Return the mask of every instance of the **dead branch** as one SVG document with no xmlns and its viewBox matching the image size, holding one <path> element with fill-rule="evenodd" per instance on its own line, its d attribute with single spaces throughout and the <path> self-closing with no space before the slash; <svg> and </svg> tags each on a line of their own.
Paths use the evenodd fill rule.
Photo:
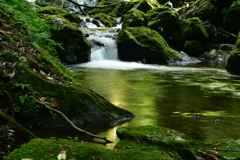
<svg viewBox="0 0 240 160">
<path fill-rule="evenodd" d="M 201 149 L 208 150 L 213 150 L 218 151 L 231 152 L 240 152 L 240 150 L 234 150 L 228 149 L 224 149 L 210 148 L 203 148 Z"/>
<path fill-rule="evenodd" d="M 113 143 L 113 142 L 109 140 L 105 137 L 100 137 L 102 136 L 95 135 L 91 133 L 79 128 L 72 123 L 63 113 L 55 109 L 50 107 L 43 102 L 39 101 L 38 99 L 33 96 L 30 97 L 38 103 L 42 105 L 48 109 L 58 113 L 58 114 L 62 115 L 63 118 L 68 122 L 76 129 L 81 132 L 85 133 L 93 137 L 105 140 L 107 143 Z"/>
</svg>

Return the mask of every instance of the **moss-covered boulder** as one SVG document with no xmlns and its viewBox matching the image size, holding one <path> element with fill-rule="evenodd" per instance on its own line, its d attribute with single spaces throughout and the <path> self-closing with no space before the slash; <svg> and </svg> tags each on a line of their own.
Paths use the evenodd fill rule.
<svg viewBox="0 0 240 160">
<path fill-rule="evenodd" d="M 144 12 L 144 13 L 148 13 L 146 12 L 148 11 L 155 8 L 163 6 L 156 0 L 141 0 L 136 6 L 135 8 Z"/>
<path fill-rule="evenodd" d="M 206 31 L 205 26 L 204 26 L 202 21 L 197 17 L 193 17 L 195 18 L 189 18 L 182 22 L 180 26 L 180 29 L 174 37 L 175 37 L 174 40 L 176 41 L 175 43 L 178 48 L 181 49 L 183 48 L 184 44 L 186 41 L 197 40 L 203 44 L 206 44 L 208 40 L 208 34 Z"/>
<path fill-rule="evenodd" d="M 120 139 L 121 139 L 120 143 L 115 147 L 119 149 L 120 149 L 124 147 L 124 149 L 129 148 L 129 149 L 138 147 L 139 149 L 146 150 L 157 150 L 161 151 L 160 154 L 162 154 L 170 152 L 172 153 L 172 157 L 174 157 L 177 159 L 189 159 L 193 160 L 197 158 L 190 144 L 189 144 L 187 136 L 175 130 L 168 129 L 163 127 L 153 126 L 148 126 L 132 127 L 129 126 L 125 127 L 121 127 L 117 129 L 117 134 Z M 141 143 L 141 145 L 134 145 L 137 143 Z M 122 140 L 124 140 L 123 144 Z"/>
<path fill-rule="evenodd" d="M 60 15 L 66 19 L 71 22 L 77 23 L 78 24 L 82 22 L 82 19 L 78 16 L 76 14 L 70 13 L 68 9 L 64 8 L 57 7 L 51 6 L 45 6 L 47 7 L 42 7 L 37 10 L 37 12 L 41 15 L 47 14 L 52 15 Z"/>
<path fill-rule="evenodd" d="M 202 6 L 199 11 L 197 11 L 196 15 L 195 13 L 195 17 L 199 17 L 201 20 L 205 21 L 209 21 L 215 25 L 221 26 L 222 24 L 223 19 L 222 8 L 220 8 L 212 3 L 211 1 L 206 1 L 206 3 L 203 3 L 201 4 Z"/>
<path fill-rule="evenodd" d="M 238 1 L 237 1 L 233 3 L 229 8 L 224 17 L 223 21 L 223 25 L 225 29 L 235 34 L 239 34 L 238 33 L 240 30 L 240 21 L 239 17 L 240 11 L 240 2 Z"/>
<path fill-rule="evenodd" d="M 226 44 L 226 43 L 230 44 L 234 44 L 236 40 L 236 37 L 231 35 L 232 34 L 227 34 L 223 32 L 221 28 L 217 27 L 210 22 L 208 21 L 207 21 L 203 23 L 209 38 L 208 39 L 208 44 Z M 212 49 L 212 47 L 209 48 Z"/>
<path fill-rule="evenodd" d="M 111 13 L 108 14 L 111 16 L 116 17 L 120 17 L 127 13 L 128 11 L 132 9 L 135 5 L 139 3 L 139 0 L 132 0 L 124 3 L 120 3 L 122 4 L 117 5 Z"/>
<path fill-rule="evenodd" d="M 197 40 L 193 40 L 191 41 L 186 41 L 184 45 L 183 51 L 187 53 L 188 55 L 192 56 L 196 57 L 194 56 L 199 56 L 204 53 L 204 48 L 202 44 L 198 41 Z"/>
<path fill-rule="evenodd" d="M 67 159 L 82 159 L 86 160 L 95 159 L 111 159 L 115 160 L 132 159 L 136 159 L 147 160 L 151 159 L 158 160 L 183 160 L 188 159 L 192 160 L 201 159 L 209 159 L 209 157 L 216 159 L 230 160 L 236 160 L 240 158 L 240 152 L 236 152 L 240 149 L 239 144 L 240 140 L 225 139 L 213 142 L 205 142 L 189 139 L 183 134 L 171 129 L 155 126 L 140 126 L 138 127 L 122 127 L 117 129 L 117 133 L 121 140 L 118 143 L 113 150 L 93 147 L 87 144 L 72 140 L 51 138 L 45 139 L 36 138 L 10 153 L 5 159 L 6 160 L 24 159 L 25 158 L 37 160 L 46 159 L 51 160 L 55 160 L 62 150 L 66 152 Z"/>
<path fill-rule="evenodd" d="M 149 19 L 148 23 L 148 27 L 153 30 L 155 30 L 161 34 L 165 39 L 168 38 L 169 38 L 169 36 L 173 30 L 176 30 L 178 22 L 179 14 L 171 9 L 167 7 L 160 7 L 151 10 L 147 12 L 148 19 Z"/>
<path fill-rule="evenodd" d="M 51 31 L 52 35 L 51 38 L 57 42 L 62 44 L 62 47 L 58 47 L 57 50 L 57 54 L 60 59 L 63 63 L 81 63 L 90 61 L 91 44 L 88 42 L 83 33 L 78 27 L 78 23 L 74 23 L 79 19 L 73 16 L 66 16 L 68 11 L 64 9 L 58 7 L 54 7 L 48 6 L 49 7 L 44 7 L 39 10 L 39 13 L 45 21 L 53 27 Z M 69 20 L 75 21 L 74 22 L 70 22 Z M 70 19 L 68 20 L 66 19 L 66 18 Z"/>
<path fill-rule="evenodd" d="M 222 44 L 219 46 L 219 50 L 226 51 L 232 51 L 234 49 L 234 45 L 230 44 Z"/>
<path fill-rule="evenodd" d="M 40 159 L 49 160 L 56 160 L 61 151 L 66 151 L 67 159 L 75 159 L 79 160 L 82 159 L 86 160 L 97 159 L 109 159 L 116 160 L 131 159 L 148 160 L 151 156 L 151 159 L 155 159 L 174 160 L 174 158 L 169 156 L 167 152 L 156 150 L 149 150 L 141 147 L 139 142 L 138 148 L 132 149 L 111 150 L 107 149 L 99 148 L 94 147 L 87 144 L 76 141 L 64 139 L 55 139 L 57 138 L 44 139 L 36 138 L 31 141 L 20 148 L 15 150 L 8 155 L 4 160 L 22 159 L 27 158 L 37 160 L 42 160 Z"/>
<path fill-rule="evenodd" d="M 99 8 L 94 8 L 91 12 L 90 10 L 89 14 L 94 15 L 94 14 L 103 13 L 108 14 L 112 12 L 116 6 L 109 6 L 111 7 Z M 102 0 L 95 6 L 104 6 L 114 4 L 119 2 L 123 2 L 120 0 Z"/>
<path fill-rule="evenodd" d="M 238 35 L 238 38 L 235 44 L 234 49 L 228 58 L 227 63 L 226 69 L 230 72 L 232 73 L 239 74 L 240 74 L 240 68 L 239 70 L 240 66 L 240 32 Z"/>
<path fill-rule="evenodd" d="M 124 17 L 123 24 L 122 22 L 122 27 L 123 29 L 127 27 L 134 27 L 147 26 L 148 21 L 147 17 L 145 13 L 141 11 L 136 9 L 137 8 L 134 8 L 129 11 L 127 13 Z"/>
<path fill-rule="evenodd" d="M 72 63 L 70 64 L 77 63 L 81 63 L 90 61 L 91 45 L 87 40 L 84 35 L 83 33 L 78 27 L 76 23 L 72 23 L 67 20 L 61 16 L 54 15 L 51 15 L 44 17 L 47 23 L 53 26 L 55 26 L 54 27 L 51 32 L 52 34 L 51 38 L 57 42 L 62 44 L 62 47 L 58 47 L 57 50 L 57 54 L 60 59 L 63 63 Z"/>
<path fill-rule="evenodd" d="M 50 106 L 53 104 L 58 107 L 60 111 L 64 113 L 73 122 L 77 125 L 89 124 L 101 124 L 113 126 L 122 121 L 125 121 L 133 118 L 133 115 L 129 112 L 119 108 L 109 103 L 102 97 L 96 93 L 76 82 L 67 80 L 68 79 L 63 77 L 68 75 L 63 66 L 59 68 L 61 65 L 52 58 L 47 55 L 47 53 L 42 52 L 42 56 L 37 57 L 37 59 L 31 59 L 27 60 L 27 63 L 23 61 L 11 52 L 1 52 L 1 60 L 11 63 L 19 63 L 14 67 L 15 71 L 15 81 L 9 82 L 6 87 L 8 87 L 3 94 L 11 93 L 12 100 L 19 110 L 15 114 L 15 118 L 22 124 L 29 127 L 42 126 L 48 127 L 68 124 L 62 117 L 62 116 L 48 111 L 44 106 L 39 104 L 31 98 L 32 96 L 40 98 L 44 97 L 46 104 Z M 11 107 L 12 109 L 12 103 L 4 105 L 6 108 Z M 58 73 L 59 69 L 63 74 Z"/>
<path fill-rule="evenodd" d="M 128 27 L 125 29 L 121 29 L 117 37 L 117 43 L 119 54 L 119 59 L 125 61 L 134 61 L 151 64 L 167 64 L 171 62 L 180 61 L 182 60 L 181 55 L 180 53 L 170 48 L 166 42 L 161 35 L 157 32 L 146 27 Z"/>
<path fill-rule="evenodd" d="M 115 24 L 115 19 L 106 14 L 102 13 L 100 13 L 98 14 L 93 16 L 94 18 L 99 20 L 108 27 L 113 27 Z"/>
</svg>

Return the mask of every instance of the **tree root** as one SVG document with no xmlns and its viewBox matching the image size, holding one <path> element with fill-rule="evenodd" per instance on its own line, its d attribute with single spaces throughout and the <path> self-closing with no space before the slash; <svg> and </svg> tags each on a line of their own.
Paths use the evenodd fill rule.
<svg viewBox="0 0 240 160">
<path fill-rule="evenodd" d="M 39 101 L 38 99 L 33 96 L 30 97 L 38 103 L 42 105 L 48 109 L 58 113 L 58 114 L 62 115 L 63 118 L 68 122 L 76 129 L 81 132 L 86 133 L 86 134 L 96 138 L 102 139 L 106 141 L 106 143 L 113 143 L 113 142 L 109 140 L 105 137 L 102 137 L 91 133 L 84 130 L 80 128 L 79 128 L 72 123 L 63 113 L 55 109 L 50 107 L 43 102 Z"/>
</svg>

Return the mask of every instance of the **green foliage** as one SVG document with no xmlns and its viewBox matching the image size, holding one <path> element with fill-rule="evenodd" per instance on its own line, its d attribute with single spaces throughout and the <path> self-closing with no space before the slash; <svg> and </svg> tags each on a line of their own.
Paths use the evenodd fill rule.
<svg viewBox="0 0 240 160">
<path fill-rule="evenodd" d="M 42 19 L 38 17 L 36 10 L 38 7 L 32 3 L 29 2 L 25 0 L 0 0 L 0 5 L 3 6 L 5 11 L 9 13 L 15 13 L 11 15 L 13 15 L 13 18 L 15 18 L 10 20 L 12 24 L 14 24 L 18 27 L 24 29 L 27 33 L 27 38 L 28 40 L 39 44 L 40 45 L 46 47 L 44 48 L 48 50 L 51 52 L 55 52 L 54 46 L 55 47 L 61 45 L 50 39 L 51 35 L 50 31 L 51 27 L 51 26 L 45 23 Z"/>
</svg>

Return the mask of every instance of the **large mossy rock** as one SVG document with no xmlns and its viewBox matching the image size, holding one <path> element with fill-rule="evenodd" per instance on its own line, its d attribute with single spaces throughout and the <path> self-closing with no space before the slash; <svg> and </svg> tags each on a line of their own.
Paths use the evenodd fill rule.
<svg viewBox="0 0 240 160">
<path fill-rule="evenodd" d="M 168 153 L 162 151 L 156 150 L 144 150 L 139 146 L 135 149 L 129 149 L 113 150 L 94 147 L 87 144 L 76 141 L 64 139 L 54 139 L 56 138 L 44 139 L 36 138 L 31 141 L 20 148 L 15 150 L 8 155 L 4 160 L 14 160 L 27 158 L 31 158 L 35 160 L 56 160 L 61 151 L 67 151 L 66 156 L 67 154 L 67 159 L 86 160 L 95 160 L 93 159 L 99 160 L 103 159 L 104 160 L 131 160 L 129 159 L 138 160 L 149 160 L 149 158 L 159 160 L 174 160 L 174 157 L 169 157 Z"/>
<path fill-rule="evenodd" d="M 93 16 L 94 18 L 99 20 L 108 27 L 113 27 L 115 25 L 115 21 L 114 18 L 113 18 L 110 16 L 104 13 L 100 13 L 98 14 Z"/>
<path fill-rule="evenodd" d="M 123 29 L 127 27 L 134 27 L 147 26 L 148 21 L 147 17 L 145 13 L 141 11 L 136 9 L 137 8 L 134 8 L 129 11 L 127 13 L 124 17 L 123 24 L 122 22 L 122 27 Z"/>
<path fill-rule="evenodd" d="M 132 9 L 135 5 L 139 3 L 139 0 L 132 0 L 124 3 L 120 3 L 122 4 L 117 5 L 111 13 L 108 14 L 111 16 L 116 17 L 120 17 L 127 13 L 128 11 Z"/>
<path fill-rule="evenodd" d="M 135 8 L 144 12 L 144 13 L 148 13 L 146 12 L 152 9 L 157 8 L 163 6 L 156 0 L 140 0 L 140 1 L 136 6 Z"/>
<path fill-rule="evenodd" d="M 51 31 L 52 35 L 51 38 L 57 42 L 62 44 L 62 47 L 57 47 L 57 52 L 58 56 L 63 63 L 81 63 L 90 61 L 91 45 L 87 40 L 84 35 L 82 31 L 78 28 L 78 24 L 76 23 L 71 22 L 65 18 L 63 16 L 67 14 L 62 14 L 62 13 L 67 11 L 61 8 L 57 7 L 46 6 L 38 11 L 48 24 L 52 25 L 53 27 Z M 76 21 L 76 19 L 73 19 L 72 16 L 67 16 L 68 19 Z"/>
<path fill-rule="evenodd" d="M 21 60 L 21 58 L 10 52 L 1 52 L 0 60 L 10 63 L 18 63 L 14 68 L 15 73 L 14 81 L 10 81 L 10 79 L 6 79 L 3 81 L 9 81 L 6 85 L 7 88 L 3 94 L 3 96 L 8 97 L 7 94 L 11 93 L 11 100 L 18 109 L 15 112 L 15 117 L 18 122 L 29 127 L 42 126 L 49 127 L 63 125 L 69 125 L 63 117 L 54 113 L 52 113 L 43 106 L 34 101 L 30 96 L 34 96 L 38 98 L 44 97 L 46 105 L 52 106 L 51 101 L 55 101 L 59 105 L 59 110 L 65 114 L 71 121 L 77 125 L 95 125 L 100 124 L 108 126 L 113 126 L 119 123 L 133 118 L 134 116 L 129 112 L 115 106 L 96 93 L 85 87 L 80 83 L 71 78 L 70 80 L 71 75 L 67 71 L 65 67 L 58 62 L 46 52 L 42 51 L 42 55 L 40 55 L 34 59 L 27 59 L 26 62 Z M 12 102 L 3 106 L 6 108 L 12 108 Z M 37 48 L 35 49 L 42 50 L 35 44 L 31 44 Z"/>
<path fill-rule="evenodd" d="M 117 37 L 117 43 L 119 54 L 119 59 L 125 61 L 133 61 L 151 64 L 167 64 L 170 62 L 180 61 L 182 60 L 179 52 L 176 51 L 170 48 L 166 42 L 161 35 L 157 32 L 146 27 L 141 26 L 143 27 L 128 27 L 124 29 L 120 30 L 120 31 Z"/>
<path fill-rule="evenodd" d="M 199 17 L 200 19 L 204 21 L 208 21 L 215 25 L 221 26 L 222 24 L 223 19 L 222 8 L 220 8 L 212 3 L 211 1 L 206 1 L 208 2 L 201 4 L 203 5 L 201 9 L 195 14 L 195 17 Z"/>
<path fill-rule="evenodd" d="M 71 22 L 77 23 L 78 24 L 82 22 L 82 19 L 78 16 L 76 14 L 70 13 L 68 9 L 60 8 L 61 7 L 45 6 L 47 7 L 42 7 L 37 10 L 37 12 L 41 15 L 42 13 L 42 15 L 46 14 L 53 15 L 60 15 L 66 19 Z"/>
<path fill-rule="evenodd" d="M 91 11 L 88 13 L 92 15 L 102 13 L 108 14 L 112 12 L 115 8 L 117 6 L 109 6 L 111 7 L 99 8 L 95 8 Z M 119 2 L 123 2 L 120 0 L 102 0 L 95 6 L 104 6 L 114 4 Z"/>
<path fill-rule="evenodd" d="M 167 152 L 171 152 L 176 159 L 187 159 L 196 160 L 197 158 L 190 144 L 189 144 L 187 136 L 175 130 L 168 129 L 163 127 L 153 126 L 148 126 L 132 127 L 129 126 L 125 127 L 121 127 L 117 129 L 117 134 L 121 141 L 120 142 L 116 147 L 117 149 L 128 148 L 130 152 L 132 148 L 134 148 L 138 147 L 139 150 L 157 150 L 162 151 L 158 154 L 165 154 L 165 156 Z M 136 140 L 139 144 L 136 144 Z"/>
<path fill-rule="evenodd" d="M 170 37 L 168 36 L 173 32 L 171 31 L 176 30 L 178 22 L 179 14 L 171 9 L 167 7 L 160 7 L 151 10 L 147 12 L 148 20 L 148 27 L 153 30 L 155 30 L 159 33 L 166 39 Z"/>
<path fill-rule="evenodd" d="M 184 21 L 181 23 L 179 31 L 178 30 L 174 36 L 175 46 L 176 44 L 177 48 L 182 50 L 183 46 L 186 41 L 197 40 L 203 44 L 207 44 L 207 43 L 209 36 L 207 32 L 206 31 L 205 26 L 204 26 L 202 21 L 197 17 L 192 17 L 194 18 L 189 18 Z"/>
<path fill-rule="evenodd" d="M 236 74 L 240 74 L 240 32 L 238 35 L 238 38 L 235 44 L 234 49 L 228 58 L 227 63 L 226 69 L 230 72 Z"/>
<path fill-rule="evenodd" d="M 240 21 L 239 17 L 240 11 L 240 2 L 238 1 L 237 1 L 233 3 L 229 8 L 225 15 L 223 20 L 223 24 L 224 28 L 232 33 L 237 34 L 240 30 Z"/>
</svg>

